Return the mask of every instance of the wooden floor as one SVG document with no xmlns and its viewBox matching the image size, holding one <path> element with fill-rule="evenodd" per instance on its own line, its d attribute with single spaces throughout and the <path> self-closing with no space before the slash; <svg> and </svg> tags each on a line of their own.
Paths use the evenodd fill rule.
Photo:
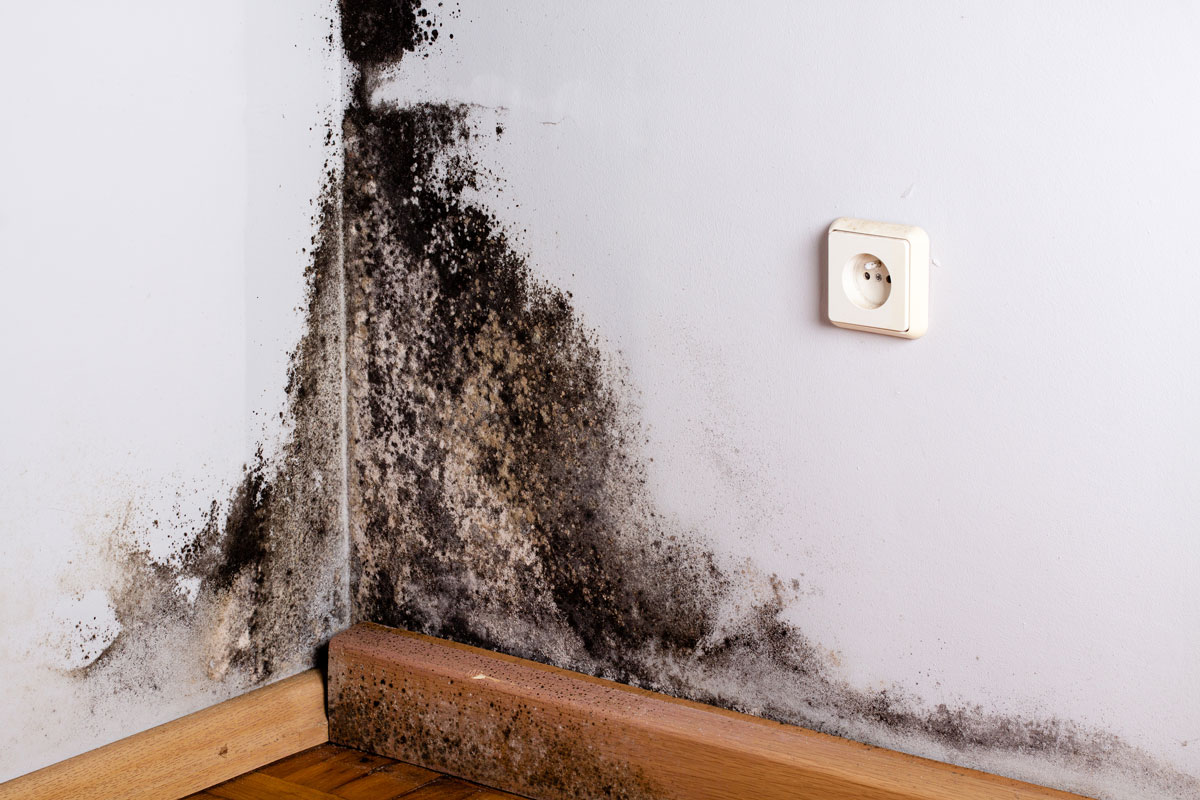
<svg viewBox="0 0 1200 800">
<path fill-rule="evenodd" d="M 494 790 L 391 759 L 351 749 L 325 744 L 289 757 L 193 795 L 188 799 L 261 800 L 420 800 L 522 800 L 518 796 Z"/>
</svg>

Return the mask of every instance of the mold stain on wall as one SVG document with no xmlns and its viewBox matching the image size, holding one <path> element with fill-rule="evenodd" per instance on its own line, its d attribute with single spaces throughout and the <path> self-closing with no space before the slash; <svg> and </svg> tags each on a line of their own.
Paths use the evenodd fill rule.
<svg viewBox="0 0 1200 800">
<path fill-rule="evenodd" d="M 569 295 L 540 279 L 485 201 L 493 187 L 476 145 L 501 129 L 467 106 L 438 102 L 399 107 L 372 102 L 372 90 L 383 73 L 439 40 L 437 14 L 454 12 L 414 0 L 341 0 L 343 46 L 357 74 L 343 122 L 345 173 L 327 194 L 309 280 L 306 331 L 292 358 L 286 414 L 292 429 L 277 457 L 255 459 L 226 502 L 214 502 L 206 524 L 168 559 L 154 558 L 129 531 L 117 530 L 106 559 L 120 569 L 109 591 L 119 634 L 74 672 L 81 681 L 105 691 L 162 692 L 200 680 L 247 687 L 311 664 L 322 643 L 352 617 L 400 626 L 852 738 L 1101 797 L 1197 797 L 1200 782 L 1108 733 L 1064 720 L 1006 715 L 968 704 L 927 708 L 918 697 L 857 689 L 843 680 L 824 649 L 783 617 L 795 583 L 732 566 L 709 546 L 709 532 L 683 529 L 659 513 L 647 485 L 636 391 L 598 333 L 585 326 Z M 341 521 L 341 381 L 343 289 L 348 339 L 351 559 L 348 566 Z M 351 570 L 350 606 L 343 593 L 345 569 Z"/>
<path fill-rule="evenodd" d="M 636 392 L 596 331 L 583 324 L 570 295 L 539 279 L 485 200 L 494 187 L 476 145 L 501 131 L 470 107 L 445 102 L 397 106 L 372 101 L 381 73 L 435 39 L 436 21 L 418 2 L 345 2 L 341 4 L 345 49 L 358 72 L 343 126 L 347 157 L 342 192 L 348 309 L 349 418 L 353 617 L 408 628 L 900 750 L 1102 797 L 1197 797 L 1200 782 L 1108 733 L 1061 719 L 1020 717 L 966 704 L 928 708 L 918 697 L 854 688 L 841 678 L 826 651 L 783 617 L 794 582 L 732 567 L 711 550 L 705 531 L 684 530 L 658 512 L 647 486 Z"/>
<path fill-rule="evenodd" d="M 261 446 L 228 498 L 214 499 L 201 527 L 185 532 L 166 557 L 151 553 L 145 532 L 119 523 L 104 546 L 114 575 L 106 595 L 115 613 L 115 639 L 82 660 L 73 674 L 94 692 L 150 697 L 152 692 L 177 692 L 183 687 L 222 684 L 225 695 L 312 666 L 328 637 L 348 624 L 349 611 L 345 592 L 347 551 L 340 500 L 343 484 L 341 405 L 342 370 L 340 236 L 334 204 L 326 202 L 308 271 L 305 332 L 291 356 L 286 388 L 285 437 L 275 456 L 264 456 Z M 150 527 L 169 537 L 170 520 L 153 520 Z M 332 192 L 334 172 L 326 176 Z"/>
</svg>

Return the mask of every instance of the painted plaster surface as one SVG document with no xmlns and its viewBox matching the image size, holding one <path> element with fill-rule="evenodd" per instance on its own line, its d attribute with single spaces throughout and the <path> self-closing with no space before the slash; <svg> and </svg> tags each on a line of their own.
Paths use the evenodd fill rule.
<svg viewBox="0 0 1200 800">
<path fill-rule="evenodd" d="M 1200 797 L 1200 650 L 1197 372 L 1187 354 L 1194 316 L 1161 289 L 1162 267 L 1192 258 L 1184 231 L 1200 211 L 1186 178 L 1200 170 L 1189 136 L 1200 110 L 1166 100 L 1189 95 L 1197 21 L 1182 11 L 997 9 L 984 13 L 933 2 L 902 11 L 843 4 L 610 4 L 576 7 L 349 0 L 330 6 L 83 9 L 68 19 L 30 9 L 4 29 L 7 86 L 33 124 L 5 128 L 0 235 L 16 266 L 2 298 L 5 391 L 0 641 L 14 688 L 1 701 L 0 779 L 35 768 L 309 666 L 327 636 L 357 618 L 397 625 L 898 749 L 1105 798 Z M 907 343 L 836 330 L 821 321 L 821 232 L 842 214 L 920 224 L 934 237 L 933 323 L 926 339 Z M 34 45 L 48 38 L 75 47 L 68 59 Z"/>
<path fill-rule="evenodd" d="M 0 781 L 130 734 L 310 666 L 318 645 L 347 621 L 340 429 L 340 279 L 335 263 L 311 254 L 339 241 L 323 227 L 314 203 L 338 161 L 330 125 L 340 114 L 334 9 L 324 3 L 73 3 L 11 5 L 0 13 L 0 59 L 6 116 L 0 140 L 0 236 L 5 284 L 0 289 L 0 358 L 5 374 L 0 401 L 0 572 Z"/>
<path fill-rule="evenodd" d="M 1063 51 L 1006 19 L 973 19 L 934 3 L 907 17 L 838 5 L 628 6 L 552 10 L 532 4 L 434 12 L 439 37 L 375 50 L 364 60 L 346 119 L 346 259 L 350 320 L 351 493 L 355 614 L 928 756 L 1105 798 L 1196 797 L 1197 621 L 1191 581 L 1200 562 L 1195 534 L 1195 371 L 1181 370 L 1175 345 L 1190 329 L 1185 309 L 1162 309 L 1153 285 L 1130 280 L 1120 241 L 1095 239 L 1102 220 L 1136 219 L 1152 232 L 1193 204 L 1171 172 L 1196 156 L 1180 139 L 1158 152 L 1130 149 L 1158 118 L 1142 87 L 1189 72 L 1191 51 L 1171 50 L 1179 72 L 1093 59 L 1091 48 L 1116 36 L 1154 53 L 1159 30 L 1186 30 L 1189 20 L 1092 19 L 1090 33 L 1055 91 L 1028 90 L 1024 72 L 1054 73 Z M 927 339 L 909 344 L 835 330 L 821 321 L 821 232 L 841 214 L 921 223 L 934 234 L 934 321 Z M 1117 307 L 1153 315 L 1155 326 L 1110 326 Z M 1185 254 L 1181 238 L 1152 238 L 1156 262 Z M 1032 60 L 1013 75 L 997 48 L 1018 46 Z M 1070 121 L 1103 119 L 1109 136 Z"/>
</svg>

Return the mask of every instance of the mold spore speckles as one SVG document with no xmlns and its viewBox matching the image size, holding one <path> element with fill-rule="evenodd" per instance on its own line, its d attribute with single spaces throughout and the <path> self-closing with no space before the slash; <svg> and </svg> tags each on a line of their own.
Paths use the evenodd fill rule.
<svg viewBox="0 0 1200 800">
<path fill-rule="evenodd" d="M 91 664 L 107 650 L 120 633 L 121 626 L 105 592 L 94 589 L 60 601 L 52 616 L 49 634 L 49 651 L 54 657 L 54 666 L 67 671 L 83 668 Z"/>
<path fill-rule="evenodd" d="M 864 691 L 845 684 L 825 651 L 784 619 L 787 581 L 730 568 L 707 548 L 702 533 L 682 529 L 658 512 L 646 484 L 634 390 L 597 335 L 582 323 L 567 294 L 539 279 L 485 203 L 488 173 L 475 157 L 475 141 L 494 132 L 466 106 L 430 103 L 401 107 L 375 104 L 357 90 L 345 117 L 344 248 L 350 325 L 348 350 L 354 617 L 425 632 L 849 737 L 1103 797 L 1132 777 L 1161 797 L 1198 797 L 1200 783 L 1107 733 L 1065 721 L 996 714 L 969 704 L 930 708 L 895 691 Z"/>
<path fill-rule="evenodd" d="M 446 2 L 426 3 L 421 0 L 340 0 L 341 33 L 343 46 L 348 59 L 360 69 L 374 68 L 398 61 L 406 54 L 439 40 L 441 29 L 438 14 L 447 12 Z"/>
<path fill-rule="evenodd" d="M 306 330 L 291 357 L 287 387 L 290 434 L 272 458 L 257 453 L 226 501 L 212 501 L 206 520 L 166 557 L 151 553 L 133 530 L 116 530 L 109 544 L 109 559 L 120 571 L 108 591 L 119 631 L 106 648 L 76 670 L 81 679 L 135 692 L 219 680 L 232 687 L 244 687 L 312 665 L 318 647 L 346 623 L 349 613 L 343 592 L 346 554 L 336 476 L 341 475 L 341 368 L 339 232 L 334 215 L 324 215 L 309 270 Z"/>
<path fill-rule="evenodd" d="M 331 724 L 331 739 L 441 771 L 449 771 L 486 784 L 515 786 L 535 796 L 572 797 L 601 797 L 616 800 L 649 800 L 663 796 L 650 778 L 621 760 L 608 758 L 581 733 L 577 724 L 549 724 L 544 709 L 521 705 L 499 708 L 487 703 L 486 697 L 467 691 L 456 693 L 450 703 L 441 692 L 426 692 L 424 686 L 402 679 L 382 684 L 361 675 L 340 690 Z"/>
<path fill-rule="evenodd" d="M 514 620 L 553 651 L 576 658 L 600 657 L 622 677 L 631 678 L 612 659 L 651 639 L 691 649 L 711 628 L 712 608 L 705 598 L 718 590 L 719 574 L 704 553 L 677 536 L 653 536 L 657 521 L 645 502 L 641 463 L 631 457 L 639 431 L 622 414 L 619 377 L 606 362 L 593 335 L 579 324 L 564 293 L 537 281 L 490 213 L 464 196 L 481 183 L 468 147 L 474 133 L 467 108 L 428 105 L 402 109 L 352 108 L 347 117 L 347 257 L 354 311 L 355 460 L 359 468 L 358 602 L 365 617 L 476 638 L 479 620 L 502 629 Z"/>
<path fill-rule="evenodd" d="M 583 699 L 574 691 L 574 680 L 549 673 L 533 673 L 529 665 L 481 660 L 478 654 L 429 643 L 369 625 L 343 635 L 331 645 L 329 686 L 330 738 L 336 743 L 380 753 L 534 797 L 648 800 L 665 795 L 657 779 L 613 753 L 596 734 L 596 727 L 607 708 L 621 705 L 620 692 L 597 698 L 595 692 Z M 495 680 L 496 692 L 478 690 L 474 681 Z M 557 702 L 565 697 L 575 701 L 563 706 Z"/>
</svg>

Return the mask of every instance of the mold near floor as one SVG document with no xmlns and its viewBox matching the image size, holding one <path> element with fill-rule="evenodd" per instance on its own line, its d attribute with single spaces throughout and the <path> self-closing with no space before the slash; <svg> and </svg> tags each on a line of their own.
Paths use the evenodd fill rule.
<svg viewBox="0 0 1200 800">
<path fill-rule="evenodd" d="M 397 106 L 373 101 L 370 88 L 390 60 L 409 58 L 426 40 L 403 26 L 361 61 L 344 126 L 347 165 L 342 193 L 348 297 L 354 618 L 398 626 L 901 750 L 1073 791 L 1116 797 L 1113 786 L 1152 786 L 1161 797 L 1188 797 L 1200 792 L 1200 783 L 1102 730 L 1055 718 L 1024 718 L 968 703 L 928 707 L 916 696 L 854 688 L 841 678 L 826 651 L 784 618 L 791 578 L 732 568 L 706 545 L 708 531 L 682 529 L 658 511 L 647 485 L 642 445 L 647 435 L 637 416 L 638 393 L 601 336 L 581 321 L 569 294 L 543 281 L 485 201 L 496 192 L 477 143 L 501 131 L 478 109 L 446 102 Z M 343 3 L 344 31 L 362 30 L 375 4 Z"/>
</svg>

